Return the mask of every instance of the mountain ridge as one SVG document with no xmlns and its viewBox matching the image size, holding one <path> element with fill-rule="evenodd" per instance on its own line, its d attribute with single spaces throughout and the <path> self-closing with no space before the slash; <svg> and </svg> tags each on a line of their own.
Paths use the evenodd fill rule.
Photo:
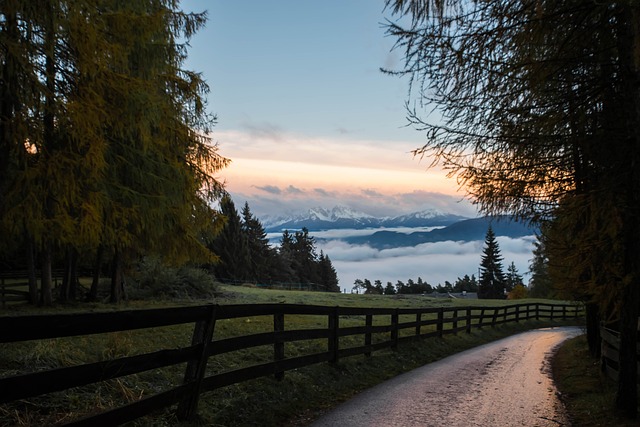
<svg viewBox="0 0 640 427">
<path fill-rule="evenodd" d="M 378 249 L 385 249 L 421 245 L 419 244 L 447 241 L 481 241 L 485 239 L 487 230 L 490 225 L 496 236 L 504 236 L 512 238 L 518 238 L 538 234 L 538 227 L 518 221 L 509 216 L 497 216 L 495 217 L 485 217 L 462 220 L 442 228 L 438 228 L 430 231 L 418 231 L 407 234 L 388 230 L 382 230 L 366 236 L 353 236 L 340 239 L 350 244 L 365 245 Z"/>
<path fill-rule="evenodd" d="M 420 227 L 446 226 L 469 218 L 454 214 L 441 212 L 434 209 L 428 209 L 403 215 L 378 217 L 343 206 L 336 206 L 330 209 L 317 207 L 301 213 L 295 213 L 285 216 L 266 216 L 261 219 L 266 232 L 280 232 L 284 230 L 293 230 L 306 228 L 310 231 L 322 231 L 332 229 L 344 229 L 351 228 L 355 229 L 374 228 L 407 227 L 413 228 Z"/>
</svg>

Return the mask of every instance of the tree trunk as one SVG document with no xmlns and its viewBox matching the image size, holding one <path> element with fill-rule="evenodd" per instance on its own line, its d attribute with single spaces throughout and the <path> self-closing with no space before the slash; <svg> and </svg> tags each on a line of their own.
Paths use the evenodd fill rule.
<svg viewBox="0 0 640 427">
<path fill-rule="evenodd" d="M 586 315 L 586 332 L 588 345 L 590 353 L 594 358 L 600 357 L 601 349 L 600 324 L 599 308 L 597 304 L 592 302 L 585 303 Z"/>
<path fill-rule="evenodd" d="M 44 306 L 51 306 L 53 302 L 52 291 L 52 270 L 51 266 L 52 262 L 52 254 L 51 243 L 47 241 L 44 243 L 42 253 L 41 276 L 41 304 Z"/>
<path fill-rule="evenodd" d="M 68 250 L 66 251 L 64 272 L 63 274 L 61 286 L 59 288 L 58 298 L 59 302 L 67 302 L 69 299 L 69 290 L 71 278 L 70 275 L 70 255 Z"/>
<path fill-rule="evenodd" d="M 122 301 L 123 294 L 122 289 L 123 291 L 122 279 L 123 281 L 122 266 L 122 255 L 119 249 L 116 247 L 112 263 L 111 286 L 111 290 L 110 303 L 118 303 Z"/>
<path fill-rule="evenodd" d="M 98 291 L 102 261 L 104 250 L 104 246 L 100 244 L 97 250 L 96 258 L 93 270 L 93 275 L 92 282 L 88 298 L 89 301 L 93 301 L 97 300 L 98 295 Z"/>
<path fill-rule="evenodd" d="M 27 262 L 28 276 L 29 298 L 31 304 L 36 305 L 38 304 L 38 288 L 35 263 L 35 252 L 33 239 L 27 235 Z"/>
<path fill-rule="evenodd" d="M 624 110 L 625 139 L 621 141 L 627 156 L 620 160 L 620 164 L 623 168 L 624 201 L 622 217 L 622 231 L 625 252 L 623 284 L 620 319 L 620 359 L 618 386 L 616 398 L 616 405 L 626 417 L 634 419 L 638 416 L 637 358 L 638 316 L 640 312 L 640 267 L 637 262 L 640 258 L 640 228 L 637 217 L 640 210 L 640 180 L 638 148 L 640 143 L 640 4 L 635 1 L 621 4 L 618 18 L 618 35 L 620 55 L 620 77 L 624 85 Z"/>
</svg>

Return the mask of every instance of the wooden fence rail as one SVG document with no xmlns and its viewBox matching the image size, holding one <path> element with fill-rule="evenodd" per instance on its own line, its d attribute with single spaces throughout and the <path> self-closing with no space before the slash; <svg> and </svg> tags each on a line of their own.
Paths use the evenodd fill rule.
<svg viewBox="0 0 640 427">
<path fill-rule="evenodd" d="M 620 334 L 619 332 L 604 325 L 600 325 L 601 347 L 601 367 L 603 372 L 611 379 L 618 382 L 619 370 L 619 362 Z M 638 364 L 638 376 L 637 381 L 640 385 L 640 341 L 636 347 L 636 355 L 639 359 Z M 639 327 L 640 325 L 640 318 L 639 320 Z"/>
<path fill-rule="evenodd" d="M 460 307 L 408 309 L 329 307 L 287 304 L 213 305 L 100 313 L 41 315 L 0 317 L 0 343 L 78 336 L 186 324 L 194 324 L 191 345 L 176 349 L 164 349 L 149 353 L 86 364 L 0 378 L 0 404 L 174 365 L 186 363 L 183 384 L 117 408 L 70 422 L 65 425 L 81 426 L 121 424 L 176 404 L 179 419 L 190 419 L 196 414 L 199 397 L 201 393 L 260 377 L 271 376 L 281 380 L 287 371 L 322 362 L 336 363 L 342 358 L 362 354 L 367 356 L 382 348 L 394 348 L 406 341 L 462 332 L 470 333 L 472 329 L 531 319 L 566 319 L 582 316 L 582 306 L 572 304 L 536 304 L 517 304 L 501 307 Z M 264 363 L 207 376 L 207 364 L 210 359 L 226 353 L 265 345 L 273 347 L 273 359 Z M 273 316 L 273 331 L 218 339 L 214 335 L 216 322 L 227 319 L 246 318 L 255 316 Z M 285 355 L 285 343 L 309 340 L 326 340 L 326 351 L 292 357 Z M 326 319 L 326 327 L 312 329 L 286 330 L 285 319 L 287 315 L 320 316 Z M 341 337 L 362 337 L 361 345 L 341 347 Z M 364 323 L 357 326 L 341 326 L 341 319 L 363 319 Z"/>
</svg>

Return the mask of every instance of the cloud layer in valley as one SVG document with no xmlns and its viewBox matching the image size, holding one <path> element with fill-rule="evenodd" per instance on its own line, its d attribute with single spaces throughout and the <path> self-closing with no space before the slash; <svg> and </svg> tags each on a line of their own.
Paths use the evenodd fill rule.
<svg viewBox="0 0 640 427">
<path fill-rule="evenodd" d="M 405 282 L 409 279 L 415 280 L 419 277 L 434 286 L 448 281 L 454 283 L 456 278 L 474 274 L 477 278 L 484 241 L 460 242 L 449 241 L 423 244 L 418 246 L 378 250 L 365 245 L 350 245 L 338 240 L 320 241 L 317 248 L 329 256 L 338 274 L 341 289 L 350 291 L 356 279 L 381 280 L 384 286 L 390 280 L 394 285 L 399 280 Z M 535 237 L 531 236 L 516 239 L 498 236 L 497 240 L 503 257 L 504 271 L 514 261 L 520 275 L 524 276 L 525 285 L 528 280 L 528 267 L 532 254 Z"/>
</svg>

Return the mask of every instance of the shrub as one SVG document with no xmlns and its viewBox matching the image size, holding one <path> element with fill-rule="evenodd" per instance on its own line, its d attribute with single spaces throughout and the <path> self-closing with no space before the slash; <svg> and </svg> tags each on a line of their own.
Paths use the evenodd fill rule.
<svg viewBox="0 0 640 427">
<path fill-rule="evenodd" d="M 174 267 L 168 266 L 156 257 L 145 257 L 140 263 L 137 270 L 132 278 L 135 283 L 131 283 L 129 290 L 129 298 L 134 299 L 211 299 L 217 294 L 217 286 L 212 275 L 203 269 L 192 266 Z"/>
<path fill-rule="evenodd" d="M 524 285 L 520 284 L 514 286 L 513 290 L 508 293 L 507 299 L 511 300 L 528 298 L 528 294 L 529 294 L 528 290 Z"/>
</svg>

